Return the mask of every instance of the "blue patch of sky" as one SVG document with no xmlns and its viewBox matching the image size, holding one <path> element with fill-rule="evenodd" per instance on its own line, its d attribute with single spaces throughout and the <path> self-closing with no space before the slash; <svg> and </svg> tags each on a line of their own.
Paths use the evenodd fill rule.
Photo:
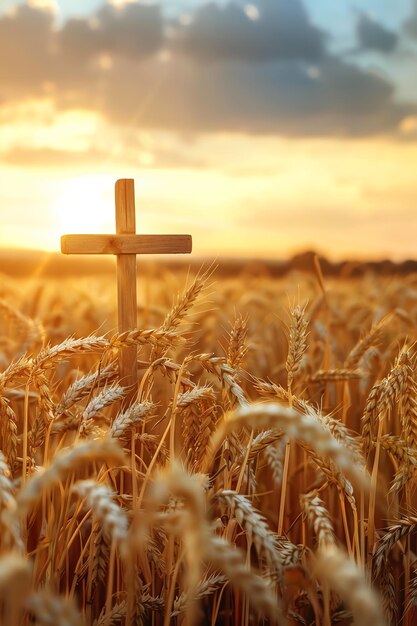
<svg viewBox="0 0 417 626">
<path fill-rule="evenodd" d="M 70 16 L 76 15 L 80 17 L 94 13 L 99 7 L 105 4 L 105 0 L 58 0 L 61 16 L 62 19 L 66 19 Z M 162 0 L 159 2 L 155 0 L 155 2 L 149 2 L 148 4 L 158 3 L 162 6 L 164 13 L 173 13 L 177 14 L 191 9 L 204 3 L 198 0 Z"/>
<path fill-rule="evenodd" d="M 330 33 L 329 48 L 334 51 L 342 51 L 354 47 L 356 43 L 355 32 L 355 26 L 358 15 L 362 12 L 371 16 L 390 30 L 400 33 L 403 23 L 412 12 L 412 0 L 359 0 L 355 2 L 348 0 L 305 0 L 305 4 L 313 23 Z"/>
<path fill-rule="evenodd" d="M 415 75 L 417 63 L 417 44 L 404 35 L 403 26 L 404 22 L 413 13 L 413 0 L 359 0 L 355 2 L 348 0 L 305 0 L 305 4 L 313 23 L 330 34 L 328 49 L 335 54 L 339 55 L 347 62 L 354 63 L 364 70 L 375 74 L 395 85 L 396 89 L 395 97 L 401 101 L 417 100 L 417 88 L 415 80 Z M 400 38 L 398 49 L 394 54 L 386 55 L 377 52 L 363 51 L 359 54 L 348 54 L 357 48 L 355 29 L 357 17 L 361 12 L 366 13 L 388 29 L 398 34 Z"/>
<path fill-rule="evenodd" d="M 305 5 L 312 19 L 316 24 L 333 33 L 348 37 L 352 35 L 354 26 L 355 12 L 362 11 L 369 12 L 384 23 L 389 28 L 398 30 L 403 22 L 412 10 L 412 0 L 359 0 L 355 3 L 350 0 L 304 0 Z M 85 16 L 92 13 L 106 1 L 104 0 L 57 0 L 61 19 L 66 19 L 72 16 Z M 204 0 L 164 0 L 160 2 L 165 12 L 176 13 L 192 10 L 205 3 Z M 19 4 L 23 4 L 26 0 L 0 0 L 0 12 L 4 11 Z M 256 0 L 234 0 L 241 4 L 257 4 Z M 225 4 L 230 0 L 218 0 L 220 4 Z"/>
<path fill-rule="evenodd" d="M 72 17 L 85 17 L 91 15 L 101 6 L 106 3 L 106 0 L 55 0 L 58 7 L 58 21 L 63 22 Z M 205 0 L 161 0 L 159 3 L 161 5 L 165 14 L 170 15 L 176 15 L 190 11 L 205 3 Z M 0 15 L 15 7 L 26 3 L 26 0 L 0 0 Z M 153 3 L 158 3 L 158 0 L 157 0 Z M 220 0 L 220 3 L 225 3 Z"/>
</svg>

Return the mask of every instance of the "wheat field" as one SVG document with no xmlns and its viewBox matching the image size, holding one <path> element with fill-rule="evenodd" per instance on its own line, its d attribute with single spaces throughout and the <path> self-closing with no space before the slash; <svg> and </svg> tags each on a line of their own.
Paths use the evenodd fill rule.
<svg viewBox="0 0 417 626">
<path fill-rule="evenodd" d="M 415 623 L 417 598 L 415 482 L 417 462 L 417 382 L 415 366 L 417 307 L 417 276 L 380 276 L 370 273 L 359 279 L 323 278 L 318 264 L 312 273 L 293 272 L 277 280 L 262 272 L 223 277 L 220 268 L 207 267 L 194 276 L 159 265 L 142 271 L 139 287 L 138 329 L 117 334 L 114 282 L 103 276 L 60 279 L 2 277 L 0 289 L 0 495 L 1 506 L 0 609 L 2 625 L 101 626 L 143 624 L 163 626 L 287 624 L 376 626 Z M 134 344 L 138 349 L 139 380 L 131 406 L 118 373 L 118 351 Z"/>
</svg>

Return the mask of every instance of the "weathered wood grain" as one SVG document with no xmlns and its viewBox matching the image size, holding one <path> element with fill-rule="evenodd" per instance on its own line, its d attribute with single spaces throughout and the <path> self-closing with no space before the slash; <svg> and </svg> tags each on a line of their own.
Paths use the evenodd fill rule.
<svg viewBox="0 0 417 626">
<path fill-rule="evenodd" d="M 137 328 L 137 292 L 136 269 L 136 254 L 118 254 L 117 262 L 118 308 L 118 317 L 119 333 Z M 115 184 L 116 232 L 122 237 L 136 232 L 135 211 L 134 183 L 133 179 L 118 179 Z M 129 388 L 125 401 L 125 405 L 129 405 L 136 397 L 138 380 L 137 357 L 137 346 L 121 348 L 119 358 L 120 380 L 123 385 Z"/>
<path fill-rule="evenodd" d="M 143 254 L 179 254 L 190 253 L 192 250 L 192 239 L 190 235 L 144 235 L 122 234 L 118 235 L 105 234 L 101 235 L 87 234 L 70 235 L 61 236 L 61 252 L 65 254 L 109 254 L 120 255 Z"/>
</svg>

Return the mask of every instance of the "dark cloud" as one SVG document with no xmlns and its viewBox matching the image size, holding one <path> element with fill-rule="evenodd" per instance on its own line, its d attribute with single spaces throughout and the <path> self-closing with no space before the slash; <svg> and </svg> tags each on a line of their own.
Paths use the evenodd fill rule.
<svg viewBox="0 0 417 626">
<path fill-rule="evenodd" d="M 390 53 L 394 51 L 398 43 L 398 36 L 396 33 L 389 30 L 377 21 L 362 12 L 359 16 L 357 23 L 357 34 L 360 50 L 372 50 L 384 53 Z"/>
<path fill-rule="evenodd" d="M 146 126 L 166 128 L 183 131 L 234 131 L 250 133 L 265 133 L 292 136 L 336 136 L 361 135 L 392 132 L 407 112 L 408 108 L 395 104 L 393 85 L 379 77 L 335 59 L 327 58 L 317 68 L 294 62 L 281 63 L 243 64 L 239 62 L 208 64 L 202 67 L 194 63 L 177 62 L 170 67 L 161 67 L 157 62 L 141 67 L 131 67 L 121 72 L 116 67 L 107 75 L 108 84 L 101 92 L 103 112 L 119 123 L 135 120 Z M 140 94 L 146 84 L 153 97 L 147 106 L 141 107 Z"/>
<path fill-rule="evenodd" d="M 22 4 L 11 15 L 5 14 L 0 17 L 0 103 L 2 95 L 34 91 L 45 78 L 53 73 L 54 58 L 55 52 L 54 48 L 55 40 L 53 28 L 53 15 L 48 11 L 42 11 Z"/>
<path fill-rule="evenodd" d="M 417 108 L 396 104 L 393 86 L 385 79 L 331 56 L 323 50 L 323 36 L 310 23 L 300 0 L 262 0 L 259 4 L 259 20 L 250 20 L 238 4 L 230 4 L 223 10 L 212 4 L 198 10 L 188 31 L 181 30 L 170 50 L 171 58 L 168 62 L 155 53 L 171 45 L 162 35 L 164 28 L 159 7 L 132 3 L 119 10 L 106 4 L 89 20 L 71 20 L 60 29 L 56 29 L 50 12 L 22 6 L 13 15 L 0 17 L 0 101 L 12 102 L 46 93 L 53 99 L 58 109 L 83 108 L 100 112 L 109 121 L 126 127 L 166 129 L 182 133 L 228 131 L 296 136 L 347 136 L 395 133 L 401 118 L 414 115 Z M 197 53 L 197 39 L 194 35 L 203 24 L 207 37 Z M 112 62 L 104 67 L 98 61 L 104 52 Z M 203 62 L 209 51 L 218 62 Z M 217 31 L 219 46 L 216 53 L 213 38 Z M 228 43 L 226 35 L 235 30 Z M 224 29 L 217 23 L 223 17 Z"/>
<path fill-rule="evenodd" d="M 139 63 L 158 52 L 163 44 L 163 32 L 164 26 L 159 6 L 131 4 L 118 8 L 105 3 L 90 19 L 70 19 L 61 29 L 57 29 L 52 11 L 20 4 L 12 13 L 0 15 L 0 102 L 20 97 L 50 94 L 52 88 L 63 89 L 63 94 L 71 99 L 76 107 L 82 91 L 100 83 L 101 71 L 99 61 L 102 56 L 131 59 Z"/>
<path fill-rule="evenodd" d="M 88 21 L 83 19 L 70 19 L 64 26 L 60 34 L 61 51 L 65 56 L 73 55 L 86 60 L 100 53 L 113 54 L 138 59 L 153 54 L 159 50 L 163 43 L 163 22 L 159 5 L 128 4 L 120 8 L 109 5 L 105 5 L 97 11 L 93 19 Z"/>
<path fill-rule="evenodd" d="M 404 29 L 407 34 L 415 39 L 417 39 L 417 0 L 414 0 L 413 5 L 413 11 L 409 18 L 406 21 L 404 25 Z"/>
<path fill-rule="evenodd" d="M 177 46 L 192 58 L 210 60 L 237 59 L 248 61 L 261 61 L 275 59 L 306 59 L 313 62 L 324 54 L 324 33 L 312 25 L 301 1 L 302 0 L 259 0 L 254 6 L 255 12 L 252 20 L 243 8 L 233 1 L 223 7 L 213 2 L 205 4 L 194 13 L 191 23 L 181 28 L 177 34 Z"/>
</svg>

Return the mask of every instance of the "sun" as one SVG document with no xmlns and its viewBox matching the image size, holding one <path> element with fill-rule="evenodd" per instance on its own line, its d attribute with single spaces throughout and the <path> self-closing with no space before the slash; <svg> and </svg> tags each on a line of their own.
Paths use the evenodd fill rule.
<svg viewBox="0 0 417 626">
<path fill-rule="evenodd" d="M 56 197 L 52 200 L 51 208 L 54 221 L 54 229 L 59 236 L 64 234 L 99 233 L 113 232 L 114 228 L 114 199 L 112 193 L 114 179 L 106 175 L 99 176 L 87 176 L 70 179 L 60 182 Z"/>
</svg>

